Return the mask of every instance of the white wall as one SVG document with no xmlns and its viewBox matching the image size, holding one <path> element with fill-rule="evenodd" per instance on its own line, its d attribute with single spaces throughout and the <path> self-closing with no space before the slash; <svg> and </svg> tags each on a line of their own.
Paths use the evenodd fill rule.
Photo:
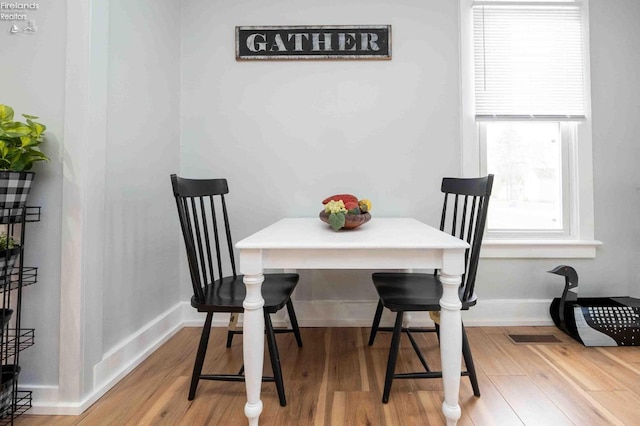
<svg viewBox="0 0 640 426">
<path fill-rule="evenodd" d="M 12 106 L 18 119 L 22 113 L 39 116 L 41 122 L 47 126 L 47 137 L 41 148 L 51 158 L 50 162 L 34 165 L 36 176 L 28 204 L 42 206 L 41 222 L 28 224 L 25 246 L 25 258 L 27 266 L 39 266 L 38 284 L 24 288 L 22 326 L 26 328 L 36 328 L 36 346 L 21 353 L 22 372 L 19 380 L 44 384 L 56 384 L 58 380 L 60 273 L 61 193 L 63 145 L 61 136 L 63 132 L 64 110 L 66 0 L 51 0 L 41 4 L 40 10 L 28 13 L 29 19 L 35 19 L 38 31 L 32 34 L 23 33 L 12 35 L 8 33 L 11 22 L 0 20 L 0 103 Z"/>
<path fill-rule="evenodd" d="M 104 356 L 179 302 L 179 237 L 168 174 L 178 170 L 180 153 L 179 116 L 179 2 L 169 0 L 136 2 L 92 0 L 90 7 L 75 0 L 43 2 L 33 14 L 39 30 L 34 34 L 8 35 L 9 22 L 0 21 L 0 50 L 3 66 L 0 75 L 0 102 L 12 105 L 18 113 L 38 114 L 49 129 L 43 149 L 53 160 L 48 164 L 39 165 L 30 204 L 43 206 L 42 222 L 28 225 L 27 264 L 39 266 L 39 283 L 24 289 L 23 326 L 36 328 L 35 346 L 21 353 L 21 386 L 34 389 L 34 405 L 79 407 L 102 383 L 94 383 L 94 370 Z M 103 184 L 85 192 L 87 180 Z M 60 303 L 72 315 L 64 315 L 60 326 Z M 61 277 L 79 280 L 76 286 L 61 281 Z M 65 116 L 65 109 L 79 114 L 73 117 Z M 65 267 L 61 270 L 61 252 Z M 78 241 L 79 234 L 88 241 Z M 61 297 L 61 285 L 66 293 Z"/>
<path fill-rule="evenodd" d="M 183 33 L 182 69 L 183 129 L 182 173 L 192 176 L 223 176 L 229 178 L 236 240 L 283 216 L 316 216 L 323 197 L 336 192 L 349 192 L 372 199 L 374 216 L 409 215 L 435 224 L 440 206 L 439 181 L 442 176 L 460 174 L 458 15 L 455 1 L 364 2 L 355 0 L 318 2 L 283 1 L 267 4 L 257 1 L 248 2 L 184 0 Z M 593 0 L 592 5 L 593 92 L 596 225 L 596 238 L 604 242 L 594 260 L 553 260 L 483 259 L 477 285 L 482 299 L 549 299 L 560 294 L 563 283 L 545 272 L 564 262 L 575 266 L 581 277 L 581 294 L 626 294 L 639 273 L 633 256 L 638 254 L 638 226 L 635 218 L 638 205 L 637 120 L 615 120 L 621 110 L 629 118 L 637 116 L 638 83 L 634 76 L 640 56 L 632 40 L 639 40 L 636 22 L 640 17 L 638 2 Z M 236 62 L 234 58 L 234 25 L 298 25 L 302 24 L 392 24 L 392 61 L 272 61 Z M 302 285 L 297 291 L 298 300 L 341 298 L 359 300 L 374 299 L 367 273 L 314 271 L 302 273 Z M 631 90 L 623 93 L 622 82 L 631 82 Z"/>
<path fill-rule="evenodd" d="M 591 0 L 591 68 L 593 84 L 594 154 L 596 236 L 606 242 L 594 267 L 599 269 L 600 282 L 593 283 L 608 286 L 611 281 L 630 285 L 629 292 L 640 298 L 640 222 L 638 218 L 640 210 L 640 145 L 639 141 L 640 129 L 640 80 L 637 75 L 640 68 L 640 53 L 637 42 L 640 38 L 640 2 L 632 0 L 618 0 L 614 2 L 602 0 Z"/>
<path fill-rule="evenodd" d="M 438 216 L 436 202 L 430 198 L 438 194 L 441 176 L 459 173 L 460 149 L 457 4 L 450 1 L 381 1 L 333 0 L 318 2 L 289 0 L 266 4 L 259 1 L 218 1 L 184 0 L 183 4 L 182 91 L 183 132 L 182 173 L 194 177 L 228 177 L 231 194 L 229 201 L 236 241 L 283 216 L 317 216 L 327 195 L 348 192 L 373 201 L 373 215 L 386 216 L 405 214 L 433 222 Z M 297 25 L 302 24 L 392 24 L 393 59 L 389 61 L 268 61 L 236 62 L 234 50 L 235 25 Z M 297 293 L 298 299 L 344 297 L 345 283 L 361 282 L 359 286 L 347 290 L 355 298 L 373 298 L 367 272 L 352 272 L 345 278 L 335 272 L 305 273 Z"/>
<path fill-rule="evenodd" d="M 180 154 L 179 115 L 180 100 L 179 85 L 179 2 L 168 0 L 112 0 L 110 6 L 108 108 L 108 124 L 106 164 L 105 260 L 104 281 L 104 332 L 103 343 L 105 352 L 135 332 L 158 315 L 177 303 L 179 299 L 179 256 L 177 216 L 171 190 L 169 175 L 178 171 Z"/>
</svg>

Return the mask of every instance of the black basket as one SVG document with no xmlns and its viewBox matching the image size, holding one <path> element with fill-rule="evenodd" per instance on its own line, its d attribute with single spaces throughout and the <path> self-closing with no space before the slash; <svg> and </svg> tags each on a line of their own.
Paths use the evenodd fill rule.
<svg viewBox="0 0 640 426">
<path fill-rule="evenodd" d="M 10 309 L 3 308 L 1 309 L 0 310 L 0 324 L 2 328 L 2 333 L 4 333 L 4 330 L 6 326 L 9 322 L 12 316 L 14 310 Z"/>
<path fill-rule="evenodd" d="M 0 395 L 0 417 L 9 416 L 13 414 L 13 396 L 15 388 L 14 384 L 15 384 L 20 371 L 20 366 L 16 365 L 2 365 L 1 370 Z"/>
<path fill-rule="evenodd" d="M 0 171 L 0 209 L 4 215 L 13 209 L 19 209 L 25 206 L 32 184 L 35 173 L 30 172 Z"/>
</svg>

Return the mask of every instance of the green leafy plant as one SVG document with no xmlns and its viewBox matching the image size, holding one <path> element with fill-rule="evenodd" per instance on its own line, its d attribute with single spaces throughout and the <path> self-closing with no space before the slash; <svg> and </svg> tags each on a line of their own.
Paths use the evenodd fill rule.
<svg viewBox="0 0 640 426">
<path fill-rule="evenodd" d="M 30 170 L 35 162 L 50 160 L 47 156 L 39 150 L 38 146 L 42 143 L 46 126 L 35 121 L 39 117 L 23 114 L 21 115 L 26 119 L 26 123 L 18 121 L 14 121 L 14 109 L 8 106 L 0 104 L 0 170 L 15 171 L 19 172 Z"/>
<path fill-rule="evenodd" d="M 11 236 L 3 232 L 4 233 L 0 233 L 0 251 L 4 251 L 12 249 L 18 246 L 18 242 Z"/>
</svg>

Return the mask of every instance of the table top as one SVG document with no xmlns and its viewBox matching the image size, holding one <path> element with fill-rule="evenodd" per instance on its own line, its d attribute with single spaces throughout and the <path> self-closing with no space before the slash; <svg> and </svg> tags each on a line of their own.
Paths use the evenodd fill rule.
<svg viewBox="0 0 640 426">
<path fill-rule="evenodd" d="M 285 218 L 259 231 L 236 243 L 236 247 L 241 250 L 246 249 L 464 249 L 469 247 L 466 242 L 412 218 L 375 218 L 355 229 L 334 231 L 329 225 L 323 222 L 318 218 Z"/>
</svg>

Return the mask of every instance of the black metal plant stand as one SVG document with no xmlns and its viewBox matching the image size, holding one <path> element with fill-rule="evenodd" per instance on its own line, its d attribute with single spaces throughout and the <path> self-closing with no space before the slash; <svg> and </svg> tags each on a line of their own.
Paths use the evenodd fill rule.
<svg viewBox="0 0 640 426">
<path fill-rule="evenodd" d="M 2 378 L 0 386 L 0 425 L 13 425 L 16 418 L 23 414 L 32 406 L 32 392 L 18 389 L 18 380 L 21 368 L 19 362 L 20 352 L 34 344 L 34 329 L 23 328 L 21 322 L 22 296 L 24 287 L 36 283 L 38 270 L 34 267 L 28 267 L 24 265 L 26 223 L 40 221 L 41 207 L 25 207 L 10 209 L 0 209 L 0 232 L 12 237 L 20 242 L 19 256 L 12 267 L 6 261 L 0 262 L 0 295 L 2 299 L 0 318 L 2 322 L 2 332 L 0 336 L 0 364 Z M 9 250 L 0 250 L 0 259 L 6 260 Z"/>
</svg>

